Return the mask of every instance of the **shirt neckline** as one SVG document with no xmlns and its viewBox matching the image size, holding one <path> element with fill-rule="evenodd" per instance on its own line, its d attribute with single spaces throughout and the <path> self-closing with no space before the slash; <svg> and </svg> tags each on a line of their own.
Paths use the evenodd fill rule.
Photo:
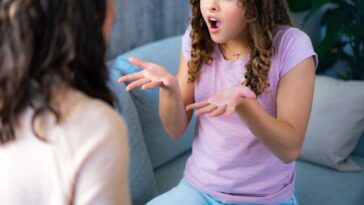
<svg viewBox="0 0 364 205">
<path fill-rule="evenodd" d="M 218 45 L 219 44 L 215 44 L 214 49 L 215 49 L 216 57 L 217 57 L 219 61 L 230 64 L 243 64 L 247 63 L 250 58 L 250 53 L 248 53 L 236 60 L 230 60 L 225 58 L 222 53 Z"/>
</svg>

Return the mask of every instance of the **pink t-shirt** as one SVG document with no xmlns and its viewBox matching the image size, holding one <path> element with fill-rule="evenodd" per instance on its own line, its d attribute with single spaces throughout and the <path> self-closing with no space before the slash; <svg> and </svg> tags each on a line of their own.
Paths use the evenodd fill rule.
<svg viewBox="0 0 364 205">
<path fill-rule="evenodd" d="M 295 163 L 286 164 L 281 161 L 264 145 L 259 141 L 240 118 L 235 114 L 230 117 L 222 116 L 214 118 L 210 118 L 205 115 L 198 117 L 196 131 L 192 147 L 192 153 L 187 162 L 184 174 L 185 179 L 193 186 L 211 195 L 224 203 L 244 203 L 275 204 L 289 200 L 292 196 L 294 188 L 295 172 Z M 273 44 L 274 48 L 271 67 L 269 73 L 269 79 L 270 87 L 258 99 L 263 108 L 276 118 L 276 92 L 280 78 L 301 61 L 309 57 L 315 57 L 317 67 L 317 56 L 313 49 L 310 38 L 299 29 L 291 27 L 280 27 L 275 35 Z M 211 65 L 202 65 L 199 80 L 195 82 L 195 102 L 199 102 L 207 99 L 222 89 L 241 84 L 244 79 L 245 65 L 249 59 L 249 55 L 235 61 L 228 60 L 224 58 L 216 44 L 213 54 L 213 61 Z M 190 26 L 182 38 L 182 44 L 183 54 L 188 62 L 191 57 L 191 40 L 190 36 L 191 28 Z"/>
<path fill-rule="evenodd" d="M 131 205 L 128 184 L 128 164 L 129 160 L 127 130 L 124 121 L 116 111 L 104 102 L 98 99 L 94 99 L 75 89 L 69 89 L 57 99 L 62 100 L 59 109 L 62 115 L 61 121 L 57 124 L 53 123 L 53 118 L 49 117 L 44 127 L 47 142 L 43 142 L 35 136 L 32 127 L 32 118 L 35 112 L 29 106 L 21 117 L 19 125 L 16 130 L 17 136 L 16 140 L 0 145 L 0 205 L 89 205 L 93 204 L 110 205 Z"/>
</svg>

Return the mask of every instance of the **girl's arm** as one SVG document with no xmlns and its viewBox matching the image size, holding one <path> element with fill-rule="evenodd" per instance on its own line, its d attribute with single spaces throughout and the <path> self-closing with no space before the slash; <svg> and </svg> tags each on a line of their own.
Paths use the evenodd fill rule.
<svg viewBox="0 0 364 205">
<path fill-rule="evenodd" d="M 281 78 L 277 90 L 277 118 L 275 118 L 265 111 L 259 104 L 257 100 L 245 99 L 237 106 L 236 111 L 239 116 L 247 125 L 255 136 L 280 159 L 287 164 L 297 159 L 303 144 L 304 138 L 306 131 L 311 110 L 313 98 L 315 73 L 315 66 L 314 59 L 311 57 L 306 59 L 294 67 L 294 68 Z"/>
<path fill-rule="evenodd" d="M 160 87 L 160 96 L 159 111 L 162 122 L 168 134 L 174 138 L 178 138 L 183 134 L 187 127 L 192 115 L 192 111 L 186 111 L 185 106 L 192 103 L 194 98 L 194 83 L 187 83 L 188 73 L 188 68 L 187 63 L 183 55 L 181 54 L 179 69 L 176 77 L 167 72 L 166 69 L 159 65 L 147 62 L 134 58 L 130 58 L 130 62 L 143 69 L 142 71 L 132 74 L 124 76 L 119 79 L 119 82 L 133 81 L 125 89 L 130 90 L 139 87 L 143 89 L 149 89 L 157 87 Z"/>
<path fill-rule="evenodd" d="M 194 83 L 187 83 L 188 77 L 188 68 L 187 63 L 184 56 L 181 54 L 179 67 L 176 78 L 177 88 L 175 92 L 170 92 L 165 89 L 160 89 L 160 99 L 159 110 L 161 119 L 167 131 L 172 137 L 177 138 L 181 136 L 187 128 L 190 121 L 192 115 L 192 111 L 186 111 L 185 107 L 190 104 L 194 102 Z"/>
</svg>

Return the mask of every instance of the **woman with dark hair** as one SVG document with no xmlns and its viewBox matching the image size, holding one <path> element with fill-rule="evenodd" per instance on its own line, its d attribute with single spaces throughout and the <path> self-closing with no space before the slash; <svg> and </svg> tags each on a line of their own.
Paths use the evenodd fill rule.
<svg viewBox="0 0 364 205">
<path fill-rule="evenodd" d="M 106 84 L 108 74 L 104 63 L 105 47 L 114 16 L 114 6 L 112 0 L 4 0 L 0 2 L 0 111 L 1 115 L 0 130 L 0 204 L 35 204 L 39 205 L 60 204 L 130 204 L 128 188 L 128 147 L 126 127 L 119 115 L 112 109 L 113 97 Z"/>
</svg>

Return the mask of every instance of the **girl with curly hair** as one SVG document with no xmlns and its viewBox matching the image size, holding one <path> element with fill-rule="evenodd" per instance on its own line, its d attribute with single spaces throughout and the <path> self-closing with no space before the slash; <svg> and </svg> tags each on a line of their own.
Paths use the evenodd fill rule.
<svg viewBox="0 0 364 205">
<path fill-rule="evenodd" d="M 129 61 L 144 69 L 139 72 L 121 77 L 120 82 L 132 81 L 127 87 L 128 91 L 137 87 L 145 89 L 160 87 L 160 102 L 159 109 L 161 120 L 170 135 L 177 139 L 185 131 L 194 110 L 198 117 L 191 155 L 187 161 L 183 178 L 177 187 L 151 201 L 147 205 L 250 204 L 298 204 L 294 193 L 295 163 L 303 144 L 312 104 L 317 56 L 314 52 L 310 38 L 302 31 L 292 26 L 285 0 L 190 0 L 192 11 L 191 21 L 182 39 L 182 51 L 179 70 L 175 78 L 161 66 L 134 58 Z"/>
<path fill-rule="evenodd" d="M 126 205 L 130 204 L 128 185 L 128 144 L 125 124 L 117 112 L 112 109 L 113 97 L 107 86 L 107 70 L 104 62 L 105 46 L 111 27 L 114 15 L 113 0 L 0 0 L 0 168 L 0 204 L 23 205 L 23 204 L 36 205 L 101 204 L 113 205 L 119 204 Z"/>
</svg>

